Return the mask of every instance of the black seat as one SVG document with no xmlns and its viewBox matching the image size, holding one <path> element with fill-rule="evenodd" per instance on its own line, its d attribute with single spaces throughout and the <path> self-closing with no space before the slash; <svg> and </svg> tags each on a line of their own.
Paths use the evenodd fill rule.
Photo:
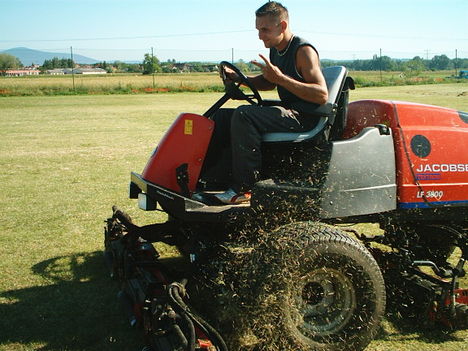
<svg viewBox="0 0 468 351">
<path fill-rule="evenodd" d="M 309 140 L 325 131 L 327 139 L 338 139 L 340 134 L 345 124 L 346 112 L 346 107 L 348 100 L 348 89 L 354 89 L 353 80 L 347 76 L 347 69 L 343 66 L 331 66 L 322 70 L 328 89 L 328 101 L 324 104 L 319 106 L 311 113 L 319 119 L 318 124 L 311 130 L 303 132 L 287 132 L 267 133 L 262 136 L 262 142 L 291 142 L 295 143 Z"/>
</svg>

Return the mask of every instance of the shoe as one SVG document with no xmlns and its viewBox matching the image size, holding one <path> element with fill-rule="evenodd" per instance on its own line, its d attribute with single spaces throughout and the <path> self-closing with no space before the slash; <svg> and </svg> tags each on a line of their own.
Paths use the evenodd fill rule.
<svg viewBox="0 0 468 351">
<path fill-rule="evenodd" d="M 239 204 L 250 201 L 251 197 L 251 193 L 250 192 L 240 193 L 235 192 L 233 189 L 229 189 L 223 193 L 215 194 L 214 197 L 224 204 Z"/>
<path fill-rule="evenodd" d="M 196 201 L 204 203 L 203 202 L 205 201 L 205 197 L 203 193 L 199 192 L 197 193 L 193 193 L 192 197 L 191 198 L 191 199 Z"/>
</svg>

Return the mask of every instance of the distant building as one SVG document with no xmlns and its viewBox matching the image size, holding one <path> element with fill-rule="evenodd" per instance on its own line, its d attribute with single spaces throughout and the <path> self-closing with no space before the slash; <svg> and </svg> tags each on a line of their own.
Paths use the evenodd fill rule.
<svg viewBox="0 0 468 351">
<path fill-rule="evenodd" d="M 5 75 L 11 77 L 25 76 L 38 75 L 40 74 L 40 71 L 34 68 L 26 67 L 22 69 L 8 70 L 5 71 Z"/>
<path fill-rule="evenodd" d="M 101 68 L 74 68 L 73 71 L 74 74 L 92 75 L 101 74 L 107 74 L 107 71 Z M 72 70 L 71 69 L 66 69 L 65 74 L 72 74 Z"/>
<path fill-rule="evenodd" d="M 64 69 L 60 68 L 56 69 L 47 70 L 46 73 L 52 75 L 63 75 L 65 74 Z"/>
<path fill-rule="evenodd" d="M 78 67 L 80 68 L 75 68 L 74 67 L 73 72 L 71 68 L 61 68 L 49 70 L 46 71 L 47 74 L 54 75 L 75 74 L 91 75 L 94 74 L 107 74 L 107 71 L 103 69 L 99 68 L 82 68 Z"/>
<path fill-rule="evenodd" d="M 176 72 L 182 73 L 183 72 L 215 72 L 219 69 L 217 64 L 200 64 L 196 65 L 189 63 L 173 63 L 168 66 L 169 70 L 175 73 Z"/>
</svg>

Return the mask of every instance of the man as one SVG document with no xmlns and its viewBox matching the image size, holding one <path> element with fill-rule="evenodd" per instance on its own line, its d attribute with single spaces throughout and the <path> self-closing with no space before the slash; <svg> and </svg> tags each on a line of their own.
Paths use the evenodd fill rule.
<svg viewBox="0 0 468 351">
<path fill-rule="evenodd" d="M 262 70 L 262 74 L 254 77 L 249 77 L 250 82 L 259 90 L 270 90 L 277 88 L 281 102 L 281 106 L 259 106 L 249 105 L 241 106 L 233 111 L 224 109 L 219 110 L 214 117 L 216 124 L 213 139 L 215 143 L 219 140 L 222 133 L 230 132 L 230 140 L 232 151 L 232 174 L 233 182 L 230 189 L 215 196 L 222 202 L 228 204 L 236 204 L 250 200 L 250 191 L 254 183 L 259 180 L 262 156 L 260 151 L 262 134 L 274 132 L 299 132 L 312 129 L 317 122 L 316 118 L 310 115 L 310 111 L 327 101 L 328 95 L 326 83 L 321 71 L 318 53 L 314 47 L 306 41 L 294 35 L 290 29 L 288 12 L 286 8 L 278 2 L 270 1 L 259 8 L 256 12 L 256 26 L 259 38 L 270 51 L 269 58 L 259 55 L 263 62 L 251 61 Z M 233 72 L 225 72 L 224 76 L 233 81 L 237 78 Z"/>
</svg>

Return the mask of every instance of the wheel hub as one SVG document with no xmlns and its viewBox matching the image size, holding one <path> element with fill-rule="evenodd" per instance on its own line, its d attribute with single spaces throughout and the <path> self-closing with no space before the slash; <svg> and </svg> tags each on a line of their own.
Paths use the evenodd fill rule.
<svg viewBox="0 0 468 351">
<path fill-rule="evenodd" d="M 291 316 L 299 332 L 307 337 L 327 336 L 336 333 L 345 326 L 353 314 L 356 307 L 356 300 L 355 291 L 351 280 L 340 271 L 330 268 L 322 268 L 313 271 L 301 278 L 300 283 L 293 296 L 292 295 Z"/>
</svg>

